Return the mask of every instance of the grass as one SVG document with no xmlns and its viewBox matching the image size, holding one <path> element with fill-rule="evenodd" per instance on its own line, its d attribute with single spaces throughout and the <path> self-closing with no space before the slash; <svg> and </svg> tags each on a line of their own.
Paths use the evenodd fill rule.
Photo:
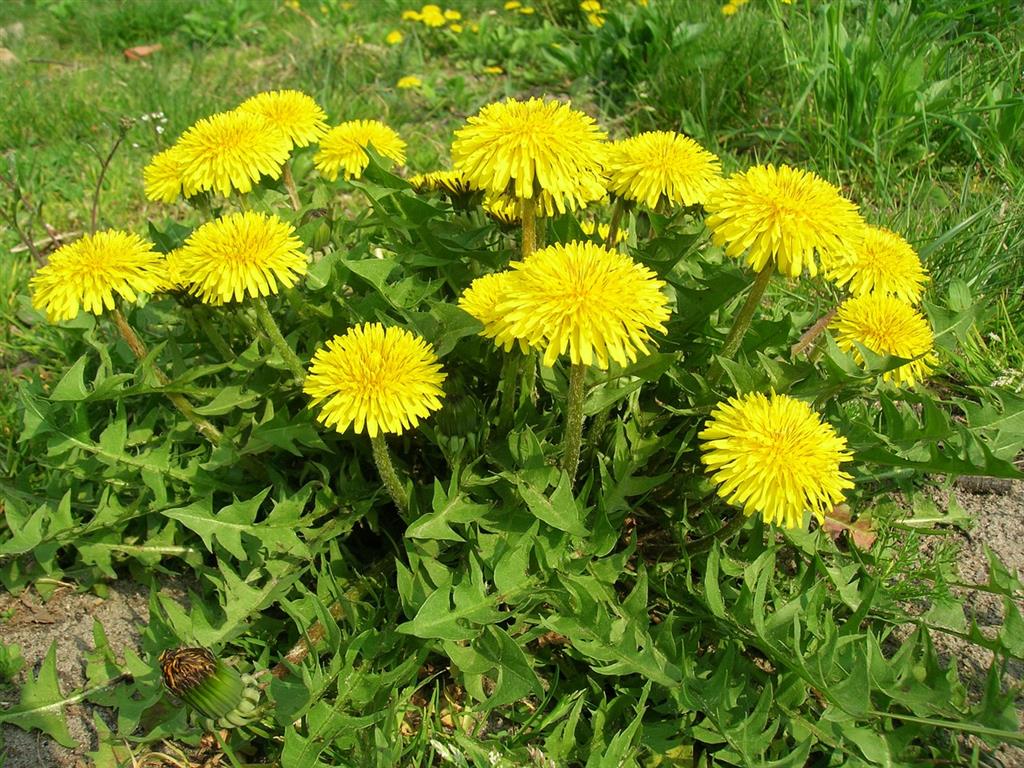
<svg viewBox="0 0 1024 768">
<path fill-rule="evenodd" d="M 102 185 L 100 225 L 137 229 L 180 216 L 185 209 L 149 203 L 142 196 L 141 168 L 198 117 L 229 108 L 260 89 L 301 88 L 319 101 L 333 120 L 382 118 L 409 140 L 409 173 L 445 165 L 452 130 L 483 104 L 510 95 L 559 94 L 599 116 L 615 137 L 650 129 L 683 130 L 721 154 L 728 170 L 768 160 L 812 168 L 840 183 L 871 220 L 903 232 L 917 247 L 934 276 L 929 298 L 958 310 L 977 304 L 979 325 L 948 363 L 950 376 L 972 386 L 1002 379 L 1012 388 L 1022 386 L 1024 212 L 1021 204 L 1024 103 L 1016 78 L 1023 65 L 1024 24 L 1014 3 L 762 2 L 755 0 L 727 19 L 716 4 L 651 0 L 649 7 L 627 1 L 613 7 L 601 28 L 591 28 L 575 2 L 540 0 L 533 16 L 503 10 L 499 2 L 452 3 L 478 32 L 453 33 L 399 20 L 404 6 L 395 0 L 276 3 L 248 0 L 86 2 L 82 0 L 15 1 L 0 5 L 0 28 L 24 27 L 0 40 L 20 61 L 0 68 L 0 90 L 8 99 L 0 118 L 9 199 L 0 196 L 7 218 L 34 225 L 34 236 L 86 230 L 99 168 L 126 117 L 134 122 Z M 353 711 L 388 689 L 391 670 L 413 662 L 429 671 L 431 661 L 406 657 L 407 640 L 376 631 L 425 598 L 415 580 L 443 566 L 427 555 L 398 574 L 406 594 L 366 578 L 360 557 L 384 545 L 376 532 L 359 531 L 320 554 L 312 571 L 318 594 L 300 594 L 287 608 L 309 624 L 336 598 L 358 613 L 328 627 L 337 648 L 364 643 L 365 669 L 327 657 L 315 685 L 353 698 Z M 0 444 L 4 476 L 40 469 L 16 438 L 22 416 L 15 395 L 20 379 L 37 375 L 50 385 L 97 342 L 94 330 L 72 334 L 41 324 L 27 308 L 27 282 L 37 263 L 11 228 L 0 231 L 1 354 L 8 376 L 0 378 Z M 677 606 L 667 570 L 649 585 L 665 626 L 657 638 L 723 689 L 716 711 L 727 719 L 747 710 L 731 706 L 750 695 L 711 667 L 712 650 L 664 628 L 705 606 Z M 594 695 L 594 745 L 604 723 L 638 722 L 649 691 L 622 691 L 588 676 L 572 683 Z M 372 731 L 394 756 L 407 749 L 428 765 L 431 735 L 445 736 L 453 714 L 435 686 L 429 722 L 403 744 L 394 711 L 384 719 L 393 730 Z M 877 565 L 893 583 L 912 571 L 926 585 L 947 578 L 948 562 L 904 559 L 901 540 L 886 543 Z M 216 585 L 217 569 L 198 555 L 190 562 L 207 596 L 249 595 L 251 584 Z M 552 718 L 538 726 L 553 753 L 575 750 L 574 737 Z M 372 478 L 339 492 L 363 504 L 355 518 L 372 509 Z M 815 564 L 850 600 L 852 577 L 823 559 Z M 644 446 L 645 436 L 624 431 L 615 471 Z M 713 561 L 729 577 L 749 578 L 737 552 Z M 823 574 L 811 568 L 799 589 L 824 601 Z M 122 48 L 157 43 L 163 48 L 139 62 L 125 59 Z M 170 540 L 181 531 L 154 513 L 153 540 Z M 737 605 L 748 607 L 760 578 L 750 565 L 748 592 L 732 591 Z M 649 615 L 640 596 L 621 601 L 645 626 Z M 423 78 L 423 89 L 398 91 L 396 81 L 409 73 Z M 285 616 L 276 603 L 259 621 L 277 627 Z M 674 444 L 658 447 L 659 461 L 680 462 Z M 130 458 L 145 450 L 149 437 L 132 435 Z M 388 46 L 384 36 L 398 28 L 406 35 L 401 45 Z M 467 755 L 482 747 L 469 736 L 457 734 Z M 367 588 L 354 598 L 344 592 L 350 582 Z M 751 660 L 743 674 L 760 675 L 765 669 Z M 589 646 L 591 626 L 572 629 Z M 660 732 L 649 730 L 646 744 L 654 752 Z M 80 407 L 82 422 L 104 405 Z M 662 724 L 666 744 L 675 731 L 668 718 Z M 318 463 L 302 468 L 320 483 Z M 903 611 L 892 591 L 888 610 Z M 750 632 L 742 620 L 729 631 Z M 575 699 L 557 705 L 568 713 Z"/>
</svg>

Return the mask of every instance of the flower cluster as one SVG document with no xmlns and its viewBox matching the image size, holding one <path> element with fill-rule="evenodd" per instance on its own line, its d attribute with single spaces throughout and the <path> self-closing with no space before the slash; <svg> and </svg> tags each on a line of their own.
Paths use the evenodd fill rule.
<svg viewBox="0 0 1024 768">
<path fill-rule="evenodd" d="M 459 11 L 452 9 L 443 9 L 435 4 L 425 4 L 419 11 L 413 10 L 405 10 L 401 15 L 402 21 L 418 22 L 429 28 L 438 29 L 446 27 L 453 32 L 458 33 L 463 32 L 462 15 Z"/>
</svg>

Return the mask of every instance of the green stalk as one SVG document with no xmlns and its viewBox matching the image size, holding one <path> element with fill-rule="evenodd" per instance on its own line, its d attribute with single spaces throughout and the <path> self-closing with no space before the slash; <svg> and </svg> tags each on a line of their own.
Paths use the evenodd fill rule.
<svg viewBox="0 0 1024 768">
<path fill-rule="evenodd" d="M 769 260 L 757 275 L 748 295 L 727 336 L 719 356 L 731 360 L 735 355 L 749 326 L 766 289 L 776 265 L 773 260 Z M 718 366 L 709 379 L 716 382 L 723 370 Z"/>
<path fill-rule="evenodd" d="M 404 489 L 403 484 L 399 478 L 390 457 L 389 451 L 383 433 L 379 433 L 371 438 L 371 443 L 374 460 L 383 483 L 403 517 L 409 512 L 409 501 Z"/>
<path fill-rule="evenodd" d="M 609 227 L 608 236 L 605 242 L 605 246 L 610 250 L 616 249 L 616 243 L 621 221 L 628 205 L 624 197 L 618 197 L 615 202 L 612 212 Z"/>
<path fill-rule="evenodd" d="M 499 408 L 498 427 L 499 433 L 507 432 L 512 423 L 516 404 L 516 386 L 524 355 L 514 349 L 504 354 L 499 385 Z"/>
<path fill-rule="evenodd" d="M 583 409 L 586 371 L 587 367 L 581 363 L 573 363 L 570 369 L 563 451 L 562 468 L 569 476 L 570 484 L 574 482 L 580 457 L 584 419 Z"/>
<path fill-rule="evenodd" d="M 723 542 L 742 529 L 750 517 L 739 511 L 731 520 L 712 533 L 684 545 L 687 554 L 698 554 L 707 551 L 717 542 Z"/>
<path fill-rule="evenodd" d="M 253 302 L 260 324 L 267 335 L 273 347 L 281 356 L 285 364 L 292 373 L 297 382 L 302 382 L 306 374 L 302 361 L 291 348 L 284 337 L 277 323 L 270 312 L 264 297 L 257 297 Z"/>
<path fill-rule="evenodd" d="M 201 331 L 206 335 L 225 362 L 229 362 L 235 358 L 235 353 L 217 328 L 210 322 L 207 307 L 203 306 L 196 306 L 191 308 L 191 313 Z"/>
<path fill-rule="evenodd" d="M 289 196 L 292 207 L 296 211 L 301 210 L 301 203 L 291 169 L 291 160 L 285 162 L 282 173 L 282 180 Z"/>
<path fill-rule="evenodd" d="M 536 191 L 534 197 L 521 199 L 522 215 L 521 213 L 522 229 L 521 259 L 525 260 L 536 248 Z"/>
<path fill-rule="evenodd" d="M 219 445 L 223 434 L 209 421 L 195 412 L 194 408 L 184 396 L 178 393 L 164 392 L 166 396 L 180 413 L 205 437 L 215 446 Z M 120 309 L 114 308 L 109 311 L 116 327 L 136 358 L 141 362 L 146 359 L 147 353 L 146 347 L 130 325 Z M 169 382 L 167 376 L 158 368 L 154 365 L 150 369 L 159 384 L 165 387 Z"/>
</svg>

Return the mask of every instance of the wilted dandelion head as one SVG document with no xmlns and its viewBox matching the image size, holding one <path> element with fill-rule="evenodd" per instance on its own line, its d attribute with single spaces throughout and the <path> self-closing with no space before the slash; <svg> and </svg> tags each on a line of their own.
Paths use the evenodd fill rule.
<svg viewBox="0 0 1024 768">
<path fill-rule="evenodd" d="M 206 303 L 219 303 L 251 297 L 272 295 L 278 292 L 279 286 L 290 287 L 307 271 L 307 258 L 293 227 L 275 216 L 252 212 L 232 213 L 203 225 L 193 232 L 175 255 L 175 268 L 179 280 Z"/>
<path fill-rule="evenodd" d="M 394 130 L 378 120 L 357 120 L 344 123 L 330 130 L 320 141 L 320 148 L 314 158 L 315 167 L 330 181 L 336 180 L 340 172 L 347 179 L 358 178 L 370 163 L 366 148 L 371 145 L 378 154 L 391 160 L 400 165 L 405 162 L 406 143 Z"/>
<path fill-rule="evenodd" d="M 440 385 L 446 377 L 431 347 L 421 338 L 397 326 L 385 329 L 380 323 L 369 323 L 351 328 L 343 335 L 336 336 L 316 351 L 302 388 L 316 404 L 322 404 L 317 420 L 343 434 L 350 426 L 356 434 L 365 430 L 373 438 L 379 433 L 399 434 L 418 425 L 419 421 L 440 408 L 443 395 Z"/>
<path fill-rule="evenodd" d="M 182 165 L 182 184 L 186 194 L 202 191 L 213 190 L 227 197 L 233 188 L 242 193 L 248 193 L 263 175 L 278 179 L 283 164 L 287 161 L 292 143 L 288 136 L 260 115 L 249 112 L 236 110 L 231 112 L 220 113 L 200 120 L 182 135 L 175 146 Z"/>
<path fill-rule="evenodd" d="M 650 329 L 663 330 L 670 313 L 667 300 L 659 289 L 665 284 L 648 269 L 622 254 L 588 242 L 572 242 L 547 247 L 534 252 L 524 261 L 510 264 L 514 275 L 507 284 L 507 296 L 496 308 L 495 341 L 511 337 L 544 350 L 543 364 L 551 367 L 560 354 L 568 352 L 572 362 L 607 369 L 610 360 L 626 365 L 649 352 Z"/>
<path fill-rule="evenodd" d="M 686 206 L 703 204 L 715 184 L 721 181 L 721 165 L 717 157 L 704 149 L 696 141 L 677 133 L 660 131 L 645 133 L 610 144 L 606 168 L 610 190 L 627 199 L 641 202 L 653 209 L 663 197 L 672 205 Z"/>
<path fill-rule="evenodd" d="M 442 191 L 452 196 L 459 197 L 469 195 L 473 190 L 461 172 L 449 170 L 445 170 L 421 174 L 417 174 L 409 178 L 410 185 L 418 192 Z"/>
<path fill-rule="evenodd" d="M 789 528 L 801 528 L 805 511 L 810 511 L 821 523 L 826 514 L 844 500 L 843 491 L 853 486 L 850 474 L 840 470 L 840 464 L 852 459 L 845 441 L 805 403 L 785 395 L 754 393 L 732 398 L 716 407 L 699 436 L 702 441 L 702 462 L 718 487 L 717 494 L 729 503 L 741 507 L 746 515 L 761 514 L 765 521 Z"/>
<path fill-rule="evenodd" d="M 484 106 L 478 114 L 468 118 L 467 125 L 456 131 L 452 149 L 453 167 L 464 174 L 473 186 L 494 195 L 508 195 L 518 198 L 534 198 L 538 191 L 548 193 L 559 212 L 578 207 L 586 189 L 603 186 L 601 165 L 606 147 L 605 134 L 590 117 L 561 102 L 533 98 L 525 102 L 512 99 Z"/>
<path fill-rule="evenodd" d="M 152 244 L 133 234 L 121 231 L 109 230 L 85 236 L 56 250 L 30 281 L 33 307 L 46 313 L 49 322 L 58 322 L 75 318 L 82 309 L 97 315 L 115 308 L 115 294 L 133 303 L 140 292 L 154 292 L 162 286 L 166 279 L 163 256 L 155 251 Z"/>
<path fill-rule="evenodd" d="M 835 332 L 838 346 L 845 351 L 851 351 L 857 361 L 863 364 L 863 354 L 855 347 L 857 342 L 878 355 L 890 355 L 911 361 L 883 374 L 883 379 L 901 386 L 912 386 L 926 378 L 939 362 L 933 348 L 934 338 L 928 320 L 911 306 L 897 298 L 878 294 L 870 294 L 849 299 L 840 306 L 831 326 Z"/>
<path fill-rule="evenodd" d="M 248 112 L 262 116 L 269 123 L 288 137 L 294 146 L 304 147 L 317 140 L 327 131 L 326 114 L 313 98 L 302 92 L 293 90 L 280 90 L 260 93 L 246 100 L 238 107 L 239 111 Z"/>
<path fill-rule="evenodd" d="M 147 199 L 167 203 L 173 202 L 183 191 L 183 178 L 184 164 L 180 149 L 176 145 L 155 155 L 144 169 L 144 189 Z M 186 195 L 190 195 L 190 190 L 184 190 Z"/>
<path fill-rule="evenodd" d="M 813 173 L 782 166 L 762 165 L 731 176 L 715 186 L 704 205 L 709 214 L 706 220 L 716 245 L 724 245 L 727 255 L 739 257 L 746 251 L 748 264 L 757 271 L 774 261 L 779 272 L 792 277 L 798 276 L 806 269 L 813 277 L 818 271 L 817 258 L 827 265 L 845 257 L 860 237 L 864 224 L 855 205 L 842 197 L 836 188 Z"/>
<path fill-rule="evenodd" d="M 845 284 L 854 296 L 861 296 L 872 293 L 891 295 L 907 303 L 915 303 L 920 300 L 928 277 L 918 255 L 910 244 L 900 235 L 885 228 L 866 226 L 861 238 L 846 259 L 839 260 L 828 268 L 827 276 L 841 286 Z"/>
</svg>

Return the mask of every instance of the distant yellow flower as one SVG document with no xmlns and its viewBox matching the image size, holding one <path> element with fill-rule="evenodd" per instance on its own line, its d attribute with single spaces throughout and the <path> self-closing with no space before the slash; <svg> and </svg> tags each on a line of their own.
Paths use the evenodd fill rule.
<svg viewBox="0 0 1024 768">
<path fill-rule="evenodd" d="M 385 42 L 390 45 L 396 45 L 400 44 L 404 40 L 404 36 L 402 32 L 398 30 L 392 30 L 386 35 Z"/>
<path fill-rule="evenodd" d="M 505 331 L 501 322 L 502 317 L 497 311 L 497 307 L 507 299 L 510 284 L 516 279 L 516 272 L 502 272 L 489 274 L 474 280 L 458 300 L 458 306 L 482 323 L 484 328 L 480 335 L 494 339 L 497 346 L 509 352 L 517 342 L 524 353 L 530 348 L 524 339 L 518 339 Z"/>
<path fill-rule="evenodd" d="M 414 89 L 422 87 L 422 81 L 418 76 L 408 75 L 399 79 L 396 84 L 396 87 L 400 89 Z"/>
<path fill-rule="evenodd" d="M 81 309 L 99 316 L 103 311 L 115 308 L 115 293 L 130 302 L 136 301 L 138 293 L 158 291 L 166 279 L 163 256 L 154 250 L 152 244 L 136 235 L 121 231 L 107 230 L 88 235 L 57 249 L 30 280 L 33 306 L 46 314 L 50 323 L 74 319 Z"/>
<path fill-rule="evenodd" d="M 345 334 L 336 336 L 319 348 L 312 359 L 302 390 L 312 398 L 312 405 L 322 404 L 317 420 L 343 434 L 350 426 L 356 434 L 365 431 L 372 437 L 382 433 L 400 434 L 419 425 L 419 421 L 440 408 L 444 394 L 440 387 L 446 377 L 431 347 L 423 339 L 397 326 L 385 329 L 380 323 L 367 323 L 349 329 Z"/>
<path fill-rule="evenodd" d="M 173 202 L 182 192 L 183 177 L 183 164 L 179 150 L 175 145 L 154 156 L 143 170 L 145 194 L 147 199 L 167 203 Z"/>
<path fill-rule="evenodd" d="M 286 134 L 294 146 L 304 147 L 317 140 L 325 133 L 327 128 L 325 111 L 309 96 L 296 90 L 282 90 L 260 93 L 243 102 L 238 109 L 244 112 L 249 112 L 262 116 L 273 126 Z"/>
<path fill-rule="evenodd" d="M 721 7 L 721 14 L 727 16 L 731 16 L 737 13 L 738 7 L 733 3 L 727 3 Z"/>
<path fill-rule="evenodd" d="M 732 4 L 733 4 L 738 7 L 741 7 L 745 5 L 750 1 L 748 0 L 731 0 Z"/>
<path fill-rule="evenodd" d="M 461 19 L 462 15 L 459 11 L 451 9 L 446 9 L 443 14 L 445 19 L 452 21 L 457 21 Z"/>
<path fill-rule="evenodd" d="M 413 21 L 417 22 L 422 21 L 422 15 L 418 11 L 412 10 L 404 10 L 401 15 L 401 19 L 404 21 Z"/>
<path fill-rule="evenodd" d="M 405 163 L 405 152 L 406 144 L 395 131 L 380 121 L 372 120 L 358 120 L 344 123 L 330 130 L 320 142 L 320 149 L 314 157 L 314 164 L 324 177 L 331 181 L 336 180 L 340 171 L 344 173 L 344 178 L 349 179 L 360 176 L 367 167 L 370 159 L 364 148 L 371 144 L 378 154 L 400 164 Z"/>
<path fill-rule="evenodd" d="M 840 464 L 852 460 L 845 441 L 805 403 L 785 395 L 754 393 L 732 398 L 716 407 L 699 436 L 702 441 L 702 459 L 718 488 L 717 494 L 730 504 L 741 506 L 747 517 L 760 513 L 765 521 L 789 528 L 802 528 L 805 511 L 810 511 L 821 524 L 829 512 L 844 499 L 844 491 L 853 487 L 851 476 L 840 469 Z"/>
<path fill-rule="evenodd" d="M 467 120 L 467 125 L 456 131 L 451 153 L 454 168 L 464 173 L 472 185 L 496 195 L 509 194 L 519 198 L 534 198 L 539 191 L 547 191 L 560 212 L 580 206 L 585 190 L 603 186 L 601 163 L 606 149 L 605 134 L 590 117 L 559 102 L 533 98 L 525 102 L 512 99 L 487 105 Z"/>
<path fill-rule="evenodd" d="M 489 74 L 501 75 L 505 72 L 502 67 L 493 65 L 484 67 L 484 73 Z"/>
<path fill-rule="evenodd" d="M 424 174 L 418 174 L 409 178 L 410 185 L 419 192 L 432 191 L 443 191 L 456 196 L 468 195 L 473 191 L 465 178 L 459 171 L 437 171 Z"/>
<path fill-rule="evenodd" d="M 721 181 L 721 166 L 717 157 L 686 136 L 670 132 L 650 132 L 610 144 L 606 169 L 609 179 L 609 189 L 627 199 L 642 202 L 653 209 L 663 197 L 671 204 L 685 206 L 704 203 L 715 184 Z"/>
<path fill-rule="evenodd" d="M 437 28 L 445 25 L 446 20 L 439 6 L 432 4 L 422 6 L 420 13 L 422 23 L 428 26 Z"/>
<path fill-rule="evenodd" d="M 597 27 L 603 27 L 605 23 L 605 19 L 603 17 L 600 13 L 591 13 L 587 15 L 588 20 L 592 26 Z"/>
<path fill-rule="evenodd" d="M 838 261 L 827 270 L 828 277 L 840 285 L 847 285 L 851 293 L 855 296 L 877 293 L 894 296 L 908 303 L 916 303 L 920 298 L 928 278 L 919 256 L 904 238 L 888 229 L 868 226 L 864 231 L 862 239 L 852 252 L 849 258 Z"/>
<path fill-rule="evenodd" d="M 650 329 L 665 331 L 664 324 L 670 315 L 666 297 L 659 291 L 664 284 L 648 269 L 623 254 L 589 242 L 573 242 L 553 245 L 533 252 L 525 261 L 509 264 L 514 275 L 507 284 L 507 297 L 495 307 L 496 319 L 492 328 L 485 328 L 485 335 L 494 336 L 496 344 L 505 345 L 510 337 L 544 350 L 543 365 L 551 367 L 560 355 L 568 352 L 572 363 L 608 368 L 610 359 L 624 366 L 649 353 Z"/>
<path fill-rule="evenodd" d="M 463 32 L 463 26 L 458 23 L 453 23 L 449 25 L 449 28 L 452 32 L 457 34 Z"/>
<path fill-rule="evenodd" d="M 580 9 L 586 13 L 599 12 L 602 10 L 602 3 L 598 0 L 583 0 L 579 5 Z"/>
<path fill-rule="evenodd" d="M 215 190 L 226 197 L 234 188 L 243 194 L 249 192 L 262 175 L 278 178 L 292 148 L 292 142 L 286 134 L 274 127 L 260 115 L 237 110 L 201 119 L 181 136 L 176 145 L 182 168 L 182 181 L 185 192 Z"/>
<path fill-rule="evenodd" d="M 863 354 L 855 347 L 855 342 L 880 355 L 890 355 L 911 361 L 883 374 L 883 380 L 892 382 L 899 386 L 912 386 L 925 379 L 939 363 L 933 345 L 933 333 L 926 318 L 912 307 L 895 297 L 876 294 L 869 294 L 849 299 L 841 305 L 830 327 L 834 329 L 838 346 L 845 351 L 851 352 L 858 363 L 864 363 Z"/>
<path fill-rule="evenodd" d="M 712 232 L 715 245 L 725 246 L 725 252 L 733 258 L 747 253 L 746 262 L 758 272 L 769 262 L 775 263 L 779 272 L 795 278 L 806 269 L 812 277 L 819 271 L 815 255 L 826 267 L 847 256 L 851 248 L 859 241 L 864 225 L 855 205 L 841 196 L 836 188 L 813 173 L 794 169 L 787 166 L 761 165 L 731 176 L 715 186 L 704 205 L 709 214 L 705 222 Z"/>
<path fill-rule="evenodd" d="M 190 235 L 175 257 L 178 278 L 206 303 L 219 303 L 242 300 L 245 296 L 256 297 L 277 294 L 280 286 L 291 287 L 307 270 L 307 256 L 302 252 L 303 244 L 295 235 L 294 228 L 277 217 L 253 212 L 230 214 L 202 225 Z"/>
<path fill-rule="evenodd" d="M 503 8 L 507 11 L 511 11 L 516 10 L 522 6 L 522 3 L 517 0 L 508 0 L 504 4 Z"/>
<path fill-rule="evenodd" d="M 532 7 L 526 6 L 518 9 L 518 13 L 525 15 L 532 15 L 535 13 L 535 9 Z"/>
</svg>

